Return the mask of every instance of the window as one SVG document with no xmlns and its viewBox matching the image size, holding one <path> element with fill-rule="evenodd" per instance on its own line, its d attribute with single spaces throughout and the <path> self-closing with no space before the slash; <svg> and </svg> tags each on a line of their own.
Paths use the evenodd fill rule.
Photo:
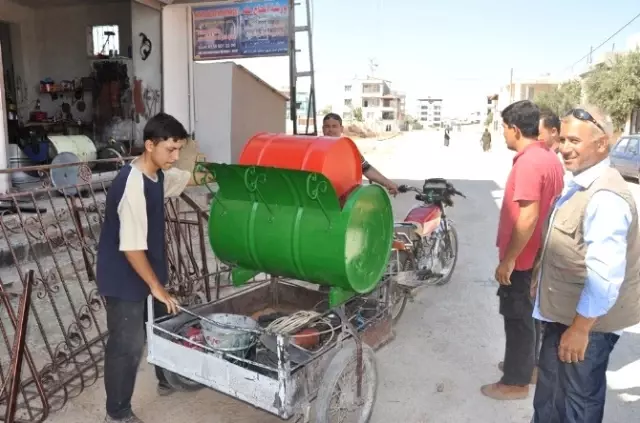
<svg viewBox="0 0 640 423">
<path fill-rule="evenodd" d="M 345 85 L 344 89 L 346 93 L 347 92 L 351 92 L 352 88 L 352 86 L 350 85 Z"/>
<path fill-rule="evenodd" d="M 369 101 L 367 100 L 363 100 L 363 104 L 362 102 L 363 106 L 361 107 L 368 107 L 369 105 Z"/>
<path fill-rule="evenodd" d="M 527 100 L 533 100 L 533 99 L 535 96 L 535 88 L 533 87 L 528 87 L 527 96 Z"/>
<path fill-rule="evenodd" d="M 626 150 L 626 152 L 630 154 L 637 155 L 638 153 L 638 139 L 636 138 L 630 138 Z"/>
<path fill-rule="evenodd" d="M 363 93 L 379 93 L 381 89 L 381 85 L 377 84 L 363 84 Z"/>
<path fill-rule="evenodd" d="M 347 106 L 351 106 L 352 104 L 352 99 L 345 99 L 344 101 L 344 105 Z"/>
<path fill-rule="evenodd" d="M 615 151 L 621 153 L 623 153 L 625 150 L 629 142 L 629 138 L 622 138 L 615 147 L 614 150 Z"/>
<path fill-rule="evenodd" d="M 95 26 L 88 27 L 88 52 L 90 56 L 109 55 L 110 52 L 120 54 L 119 25 L 97 25 Z"/>
<path fill-rule="evenodd" d="M 368 120 L 373 120 L 375 115 L 374 112 L 368 112 L 367 115 L 366 114 Z"/>
<path fill-rule="evenodd" d="M 421 109 L 424 110 L 428 110 L 429 108 L 429 106 L 425 105 L 421 106 Z"/>
</svg>

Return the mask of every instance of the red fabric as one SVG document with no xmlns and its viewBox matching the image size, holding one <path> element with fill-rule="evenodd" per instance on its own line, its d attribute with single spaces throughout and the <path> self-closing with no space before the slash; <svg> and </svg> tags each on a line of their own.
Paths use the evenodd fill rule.
<svg viewBox="0 0 640 423">
<path fill-rule="evenodd" d="M 555 198 L 561 194 L 563 187 L 564 170 L 556 155 L 542 142 L 535 142 L 526 147 L 514 157 L 512 169 L 507 180 L 500 215 L 497 238 L 497 243 L 500 261 L 504 258 L 510 241 L 515 224 L 519 216 L 520 208 L 519 201 L 539 201 L 539 218 L 533 234 L 526 246 L 516 260 L 515 270 L 528 270 L 532 268 L 535 257 L 542 242 L 542 228 Z"/>
</svg>

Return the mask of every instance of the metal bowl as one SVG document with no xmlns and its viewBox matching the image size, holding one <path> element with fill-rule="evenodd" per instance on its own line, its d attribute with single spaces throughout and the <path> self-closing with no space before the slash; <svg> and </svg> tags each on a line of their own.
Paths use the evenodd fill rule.
<svg viewBox="0 0 640 423">
<path fill-rule="evenodd" d="M 224 352 L 242 352 L 248 350 L 256 342 L 256 333 L 250 331 L 258 331 L 260 328 L 258 323 L 248 316 L 222 313 L 216 313 L 205 316 L 207 320 L 201 319 L 202 332 L 207 345 L 216 350 Z M 213 323 L 217 323 L 226 327 L 219 326 Z"/>
</svg>

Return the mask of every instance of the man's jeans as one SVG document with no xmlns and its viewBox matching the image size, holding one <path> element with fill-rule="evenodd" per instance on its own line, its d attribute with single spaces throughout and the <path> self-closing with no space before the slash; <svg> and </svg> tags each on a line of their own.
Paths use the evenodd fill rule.
<svg viewBox="0 0 640 423">
<path fill-rule="evenodd" d="M 112 419 L 123 419 L 131 416 L 131 400 L 133 393 L 139 364 L 144 348 L 145 338 L 144 323 L 146 319 L 146 300 L 137 302 L 125 301 L 109 296 L 106 300 L 107 326 L 109 334 L 106 347 L 104 370 L 104 379 L 106 394 L 106 412 Z M 167 383 L 160 368 L 156 368 L 156 374 L 161 382 Z M 161 304 L 153 309 L 160 311 L 164 306 Z"/>
<path fill-rule="evenodd" d="M 568 327 L 557 323 L 544 323 L 543 340 L 540 356 L 538 379 L 534 399 L 534 415 L 531 423 L 601 423 L 603 419 L 607 385 L 606 380 L 606 373 L 610 354 L 619 338 L 617 334 L 592 332 L 589 336 L 589 342 L 583 362 L 570 364 L 561 362 L 558 357 L 558 348 L 561 337 Z"/>
<path fill-rule="evenodd" d="M 511 276 L 511 286 L 499 286 L 498 295 L 500 299 L 500 314 L 503 314 L 506 341 L 503 371 L 503 376 L 500 383 L 507 385 L 528 386 L 531 380 L 535 365 L 536 349 L 536 327 L 532 315 L 534 302 L 530 297 L 529 289 L 532 275 L 531 269 L 524 271 L 514 271 Z"/>
</svg>

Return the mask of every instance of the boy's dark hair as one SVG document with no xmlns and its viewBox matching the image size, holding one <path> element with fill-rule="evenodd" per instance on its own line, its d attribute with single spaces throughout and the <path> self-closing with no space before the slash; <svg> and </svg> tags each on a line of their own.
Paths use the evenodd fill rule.
<svg viewBox="0 0 640 423">
<path fill-rule="evenodd" d="M 552 111 L 548 109 L 542 109 L 540 116 L 541 121 L 544 127 L 550 130 L 554 128 L 560 133 L 561 128 L 561 121 L 558 115 Z"/>
<path fill-rule="evenodd" d="M 338 114 L 334 113 L 329 113 L 325 115 L 323 119 L 323 123 L 331 119 L 338 121 L 341 126 L 343 124 L 342 119 Z"/>
<path fill-rule="evenodd" d="M 168 114 L 161 112 L 149 119 L 146 124 L 143 131 L 143 137 L 144 141 L 150 140 L 155 144 L 166 140 L 173 139 L 177 141 L 187 139 L 189 136 L 184 126 L 174 117 Z"/>
<path fill-rule="evenodd" d="M 540 110 L 533 102 L 527 100 L 523 100 L 511 104 L 504 109 L 501 114 L 503 121 L 507 126 L 518 128 L 524 137 L 531 138 L 536 138 L 539 134 Z"/>
</svg>

